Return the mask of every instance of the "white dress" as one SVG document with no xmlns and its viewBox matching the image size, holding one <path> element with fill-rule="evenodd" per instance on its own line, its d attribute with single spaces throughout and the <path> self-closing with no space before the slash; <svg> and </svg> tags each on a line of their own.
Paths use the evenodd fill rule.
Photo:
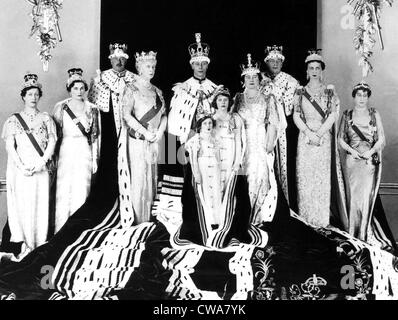
<svg viewBox="0 0 398 320">
<path fill-rule="evenodd" d="M 130 196 L 134 212 L 134 223 L 139 224 L 145 222 L 149 222 L 151 218 L 151 212 L 156 193 L 158 169 L 161 153 L 164 149 L 163 139 L 152 143 L 129 135 L 127 139 L 127 151 L 129 162 L 128 161 L 131 181 L 131 192 Z M 165 109 L 163 97 L 161 91 L 155 87 L 152 95 L 144 95 L 140 89 L 133 84 L 127 88 L 123 99 L 127 105 L 129 100 L 134 101 L 134 105 L 130 113 L 138 120 L 142 119 L 145 114 L 153 112 L 154 116 L 148 121 L 147 130 L 155 133 L 160 126 L 163 115 L 165 115 Z"/>
<path fill-rule="evenodd" d="M 251 201 L 253 219 L 251 223 L 259 224 L 265 221 L 272 221 L 275 212 L 277 199 L 277 188 L 273 166 L 274 162 L 274 153 L 267 154 L 266 146 L 267 142 L 267 129 L 270 124 L 278 127 L 278 117 L 276 108 L 275 99 L 270 95 L 267 96 L 260 94 L 256 102 L 250 103 L 245 99 L 244 94 L 238 94 L 235 100 L 236 107 L 240 116 L 242 117 L 246 131 L 246 151 L 243 163 L 243 168 L 248 180 L 250 203 Z"/>
<path fill-rule="evenodd" d="M 220 151 L 216 139 L 210 135 L 210 139 L 205 139 L 198 134 L 197 134 L 186 143 L 186 149 L 189 151 L 192 163 L 193 172 L 198 170 L 201 176 L 201 184 L 197 185 L 200 200 L 204 210 L 206 223 L 211 231 L 211 225 L 222 225 L 224 218 L 221 209 L 222 198 L 221 175 L 219 156 Z M 192 157 L 195 154 L 197 154 L 197 162 L 198 168 L 195 168 L 195 162 Z"/>
<path fill-rule="evenodd" d="M 59 151 L 58 160 L 56 196 L 55 232 L 59 231 L 67 220 L 85 201 L 90 191 L 93 163 L 93 144 L 89 145 L 88 140 L 72 120 L 65 110 L 60 109 L 62 119 L 56 119 L 61 122 L 62 130 L 62 140 Z M 80 116 L 75 115 L 88 132 L 93 125 L 93 113 L 96 109 L 94 105 L 86 101 L 85 113 Z M 68 102 L 70 100 L 66 100 L 57 105 L 56 108 Z"/>
<path fill-rule="evenodd" d="M 11 234 L 10 242 L 24 242 L 29 249 L 33 249 L 45 243 L 47 239 L 49 223 L 49 188 L 50 186 L 49 173 L 46 169 L 35 173 L 31 176 L 25 176 L 22 171 L 18 168 L 10 156 L 8 158 L 6 175 L 7 187 L 7 202 L 8 218 Z M 30 165 L 36 161 L 40 156 L 29 139 L 19 122 L 15 116 L 12 116 L 7 119 L 2 131 L 2 138 L 6 140 L 13 135 L 15 140 L 16 150 L 23 164 Z M 51 117 L 46 113 L 39 112 L 32 122 L 24 118 L 28 126 L 32 129 L 32 133 L 42 150 L 45 151 L 50 136 L 56 137 L 56 129 L 55 124 Z"/>
<path fill-rule="evenodd" d="M 230 114 L 227 120 L 222 120 L 215 116 L 216 122 L 215 133 L 215 137 L 217 141 L 220 151 L 220 162 L 221 186 L 223 194 L 224 194 L 226 188 L 229 180 L 231 176 L 237 150 L 236 150 L 236 138 L 238 127 L 238 121 L 241 128 L 243 125 L 242 120 L 238 114 Z M 243 151 L 243 145 L 242 148 Z"/>
</svg>

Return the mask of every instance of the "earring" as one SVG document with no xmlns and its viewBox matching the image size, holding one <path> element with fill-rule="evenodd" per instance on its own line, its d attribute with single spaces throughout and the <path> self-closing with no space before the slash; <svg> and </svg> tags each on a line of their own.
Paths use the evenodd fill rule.
<svg viewBox="0 0 398 320">
<path fill-rule="evenodd" d="M 310 78 L 308 71 L 306 73 L 306 79 L 309 80 Z"/>
</svg>

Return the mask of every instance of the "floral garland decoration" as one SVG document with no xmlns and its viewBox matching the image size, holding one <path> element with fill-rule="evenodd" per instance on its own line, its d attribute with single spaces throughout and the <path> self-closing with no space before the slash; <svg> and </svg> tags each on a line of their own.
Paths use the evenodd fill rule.
<svg viewBox="0 0 398 320">
<path fill-rule="evenodd" d="M 55 48 L 57 41 L 62 43 L 62 38 L 59 26 L 59 17 L 58 10 L 62 8 L 62 4 L 63 0 L 26 0 L 33 5 L 32 11 L 30 15 L 33 19 L 33 25 L 29 37 L 31 37 L 37 32 L 36 40 L 38 41 L 41 47 L 38 53 L 43 65 L 43 69 L 46 73 L 48 70 L 48 64 L 52 57 L 50 51 Z"/>
<path fill-rule="evenodd" d="M 384 46 L 379 18 L 380 19 L 381 8 L 383 3 L 387 3 L 391 8 L 394 0 L 348 0 L 349 5 L 353 6 L 353 14 L 359 22 L 356 29 L 353 41 L 356 52 L 361 55 L 358 65 L 362 67 L 362 76 L 365 77 L 369 75 L 374 70 L 370 60 L 373 54 L 373 49 L 376 42 L 375 33 L 377 33 L 380 43 L 381 49 L 384 50 Z"/>
</svg>

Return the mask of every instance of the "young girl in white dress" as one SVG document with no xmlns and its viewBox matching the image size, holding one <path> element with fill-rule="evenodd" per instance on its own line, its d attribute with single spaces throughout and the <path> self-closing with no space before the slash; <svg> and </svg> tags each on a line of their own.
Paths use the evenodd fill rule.
<svg viewBox="0 0 398 320">
<path fill-rule="evenodd" d="M 223 218 L 220 213 L 222 198 L 220 151 L 218 143 L 214 136 L 215 121 L 210 114 L 198 114 L 197 129 L 198 133 L 189 140 L 186 144 L 186 148 L 189 152 L 194 180 L 197 186 L 200 201 L 204 209 L 204 214 L 205 224 L 210 226 L 209 230 L 218 228 L 223 223 Z"/>
</svg>

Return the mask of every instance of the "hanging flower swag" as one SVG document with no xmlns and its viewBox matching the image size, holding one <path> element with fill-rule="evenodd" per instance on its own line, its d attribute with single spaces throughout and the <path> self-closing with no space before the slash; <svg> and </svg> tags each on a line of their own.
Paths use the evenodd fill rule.
<svg viewBox="0 0 398 320">
<path fill-rule="evenodd" d="M 32 11 L 30 15 L 33 19 L 33 25 L 29 37 L 31 37 L 37 32 L 36 38 L 41 47 L 38 53 L 43 65 L 43 69 L 46 73 L 48 70 L 48 64 L 52 57 L 50 51 L 56 47 L 57 41 L 61 43 L 62 38 L 59 26 L 59 17 L 58 10 L 62 8 L 62 4 L 63 0 L 26 0 L 33 5 Z"/>
<path fill-rule="evenodd" d="M 369 61 L 373 54 L 373 49 L 376 42 L 375 36 L 376 32 L 380 42 L 381 49 L 384 50 L 384 46 L 379 18 L 380 19 L 381 8 L 383 3 L 387 3 L 391 8 L 394 0 L 348 0 L 349 5 L 353 6 L 353 14 L 359 22 L 356 29 L 353 41 L 356 52 L 360 55 L 359 64 L 362 68 L 362 76 L 365 77 L 369 75 L 373 71 L 373 67 Z"/>
</svg>

